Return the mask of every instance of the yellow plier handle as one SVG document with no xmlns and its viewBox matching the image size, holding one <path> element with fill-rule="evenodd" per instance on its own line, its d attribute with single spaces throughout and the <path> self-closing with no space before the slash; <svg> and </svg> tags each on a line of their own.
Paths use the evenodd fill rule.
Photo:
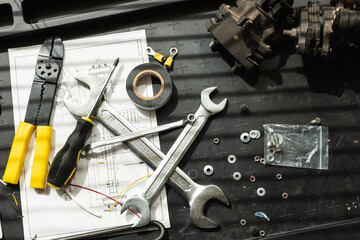
<svg viewBox="0 0 360 240">
<path fill-rule="evenodd" d="M 35 128 L 35 126 L 26 122 L 21 122 L 17 129 L 13 142 L 8 160 L 4 175 L 3 177 L 3 181 L 12 184 L 17 184 L 20 176 L 21 171 L 24 161 L 30 139 L 33 132 Z"/>
<path fill-rule="evenodd" d="M 48 168 L 49 155 L 51 147 L 52 127 L 50 126 L 37 126 L 36 135 L 36 140 L 34 157 L 32 166 L 32 170 L 30 183 L 30 187 L 40 189 L 44 189 L 45 187 Z"/>
<path fill-rule="evenodd" d="M 21 122 L 16 132 L 11 149 L 4 175 L 3 181 L 12 184 L 17 184 L 19 179 L 26 154 L 28 146 L 32 133 L 34 132 L 35 126 L 29 123 L 25 122 Z M 46 178 L 48 166 L 48 162 L 51 145 L 52 127 L 50 126 L 37 126 L 37 133 L 34 157 L 31 176 L 30 187 L 34 188 L 43 189 L 45 188 Z"/>
</svg>

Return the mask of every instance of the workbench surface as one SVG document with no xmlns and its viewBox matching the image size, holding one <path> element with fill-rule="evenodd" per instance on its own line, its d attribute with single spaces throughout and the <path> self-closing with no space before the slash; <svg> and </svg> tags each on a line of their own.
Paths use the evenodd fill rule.
<svg viewBox="0 0 360 240">
<path fill-rule="evenodd" d="M 101 34 L 145 29 L 149 46 L 165 54 L 173 45 L 179 49 L 179 53 L 170 72 L 174 87 L 170 102 L 157 111 L 158 125 L 178 120 L 197 110 L 200 102 L 200 92 L 207 87 L 216 86 L 218 90 L 214 97 L 215 102 L 227 97 L 229 101 L 225 110 L 211 118 L 182 161 L 179 166 L 199 184 L 215 184 L 223 190 L 230 202 L 230 208 L 214 200 L 206 205 L 205 215 L 219 224 L 219 228 L 211 230 L 199 229 L 190 222 L 189 207 L 185 200 L 167 185 L 167 189 L 171 228 L 167 230 L 166 237 L 170 239 L 252 239 L 249 227 L 254 226 L 265 231 L 268 238 L 297 239 L 316 236 L 320 239 L 336 238 L 353 239 L 358 233 L 360 209 L 359 189 L 360 185 L 360 147 L 360 119 L 358 115 L 360 107 L 360 70 L 357 58 L 360 51 L 344 52 L 336 61 L 330 62 L 315 61 L 296 54 L 291 41 L 281 49 L 281 53 L 265 60 L 258 71 L 233 73 L 224 56 L 210 50 L 211 34 L 207 32 L 205 24 L 215 13 L 222 1 L 214 1 L 204 6 L 205 1 L 191 2 L 186 1 L 159 14 L 131 17 L 130 20 L 113 18 L 62 29 L 53 29 L 35 34 L 30 38 L 19 37 L 3 41 L 0 57 L 0 91 L 2 111 L 0 117 L 0 176 L 4 172 L 14 133 L 8 63 L 7 48 L 38 44 L 51 34 L 59 35 L 64 40 Z M 254 155 L 263 156 L 264 136 L 245 145 L 238 139 L 241 133 L 256 129 L 263 133 L 263 124 L 272 123 L 305 125 L 316 117 L 320 117 L 322 125 L 329 127 L 329 171 L 264 166 L 254 162 Z M 20 201 L 19 191 L 16 186 L 4 186 L 0 183 L 0 208 L 5 239 L 18 239 L 22 237 L 21 205 L 16 206 L 12 194 Z M 181 130 L 160 134 L 162 152 L 167 152 L 181 131 Z M 116 239 L 150 239 L 155 235 L 143 234 L 133 234 Z M 211 177 L 203 174 L 204 165 L 212 165 L 216 171 Z M 269 215 L 270 221 L 254 216 L 258 210 Z M 266 188 L 266 196 L 258 197 L 255 190 L 260 187 Z M 250 110 L 249 114 L 243 114 L 240 109 L 241 104 L 246 104 Z M 242 175 L 241 181 L 234 181 L 232 174 L 237 171 Z M 233 165 L 228 162 L 227 157 L 232 154 L 238 159 Z M 220 145 L 213 144 L 213 138 L 220 138 Z M 249 181 L 250 174 L 257 177 L 254 183 Z M 281 197 L 284 191 L 290 195 L 286 200 Z M 297 1 L 296 5 L 305 5 L 307 1 Z M 241 218 L 247 221 L 245 227 L 240 224 Z M 282 180 L 275 179 L 278 173 L 282 174 Z"/>
</svg>

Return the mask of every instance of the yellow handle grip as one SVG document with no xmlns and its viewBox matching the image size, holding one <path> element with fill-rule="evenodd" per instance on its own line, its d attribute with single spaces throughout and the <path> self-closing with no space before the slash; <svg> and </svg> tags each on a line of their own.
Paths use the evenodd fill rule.
<svg viewBox="0 0 360 240">
<path fill-rule="evenodd" d="M 21 171 L 24 161 L 27 150 L 28 144 L 35 127 L 34 125 L 25 122 L 21 122 L 16 132 L 13 142 L 5 171 L 3 178 L 3 181 L 12 184 L 17 184 L 20 176 Z"/>
<path fill-rule="evenodd" d="M 172 57 L 168 57 L 164 64 L 166 67 L 166 68 L 170 68 L 173 62 L 173 58 Z"/>
<path fill-rule="evenodd" d="M 163 62 L 165 60 L 165 56 L 159 53 L 155 53 L 154 58 L 160 62 Z"/>
<path fill-rule="evenodd" d="M 40 189 L 44 189 L 45 187 L 47 173 L 48 167 L 49 155 L 51 146 L 52 128 L 51 126 L 37 126 L 36 135 L 37 133 L 35 148 L 34 158 L 32 166 L 32 170 L 30 183 L 30 187 Z"/>
</svg>

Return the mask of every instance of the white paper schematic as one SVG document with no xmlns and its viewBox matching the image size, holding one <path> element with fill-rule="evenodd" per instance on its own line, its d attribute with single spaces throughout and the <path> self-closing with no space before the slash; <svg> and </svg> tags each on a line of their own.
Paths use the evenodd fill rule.
<svg viewBox="0 0 360 240">
<path fill-rule="evenodd" d="M 124 70 L 121 74 L 116 70 L 107 88 L 105 98 L 109 103 L 136 127 L 141 130 L 157 126 L 155 111 L 139 111 L 128 98 L 125 87 L 126 78 L 132 69 L 139 64 L 148 62 L 148 57 L 144 53 L 147 46 L 145 30 L 115 34 L 68 41 L 64 41 L 65 51 L 62 74 L 59 81 L 50 124 L 53 128 L 52 143 L 50 155 L 51 162 L 75 127 L 76 121 L 63 104 L 63 99 L 69 99 L 80 104 L 85 103 L 89 89 L 75 80 L 75 76 L 86 75 L 96 75 L 104 81 L 114 60 L 119 57 L 120 63 L 124 65 Z M 81 209 L 60 190 L 56 190 L 47 186 L 44 192 L 35 190 L 29 187 L 36 134 L 32 134 L 20 179 L 20 187 L 25 240 L 37 235 L 37 239 L 48 239 L 99 229 L 131 224 L 138 221 L 138 217 L 129 211 L 120 214 L 120 204 L 111 211 L 104 211 L 113 204 L 113 201 L 99 194 L 75 187 L 70 187 L 72 195 L 87 208 L 96 213 L 101 214 L 103 218 L 97 218 Z M 94 153 L 80 159 L 78 168 L 72 183 L 93 189 L 116 199 L 119 194 L 124 188 L 137 179 L 153 172 L 150 168 L 124 146 L 120 145 L 115 152 L 107 147 L 100 148 Z M 14 115 L 15 131 L 25 115 L 35 70 L 34 69 L 40 45 L 23 48 L 9 49 L 10 70 Z M 151 218 L 161 221 L 166 227 L 170 227 L 166 193 L 164 189 L 157 200 L 152 204 Z M 95 123 L 89 142 L 104 140 L 114 135 L 99 123 Z M 127 196 L 135 195 L 143 188 L 146 179 L 136 184 L 123 194 L 119 201 L 123 203 Z M 143 96 L 152 96 L 151 80 L 147 80 Z M 159 140 L 157 136 L 149 139 L 159 147 Z"/>
</svg>

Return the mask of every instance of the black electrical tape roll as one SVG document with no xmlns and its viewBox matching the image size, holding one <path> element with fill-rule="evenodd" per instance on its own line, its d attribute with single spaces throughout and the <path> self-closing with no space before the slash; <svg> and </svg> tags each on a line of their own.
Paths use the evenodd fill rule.
<svg viewBox="0 0 360 240">
<path fill-rule="evenodd" d="M 164 67 L 158 64 L 150 63 L 145 63 L 137 66 L 131 71 L 127 79 L 126 83 L 126 87 L 127 93 L 130 98 L 137 107 L 147 110 L 154 110 L 158 109 L 166 104 L 169 100 L 172 94 L 172 82 L 169 74 Z M 140 95 L 137 90 L 137 86 L 140 79 L 141 79 L 147 76 L 153 76 L 159 79 L 161 84 L 161 87 L 158 93 L 152 97 L 145 97 Z"/>
</svg>

